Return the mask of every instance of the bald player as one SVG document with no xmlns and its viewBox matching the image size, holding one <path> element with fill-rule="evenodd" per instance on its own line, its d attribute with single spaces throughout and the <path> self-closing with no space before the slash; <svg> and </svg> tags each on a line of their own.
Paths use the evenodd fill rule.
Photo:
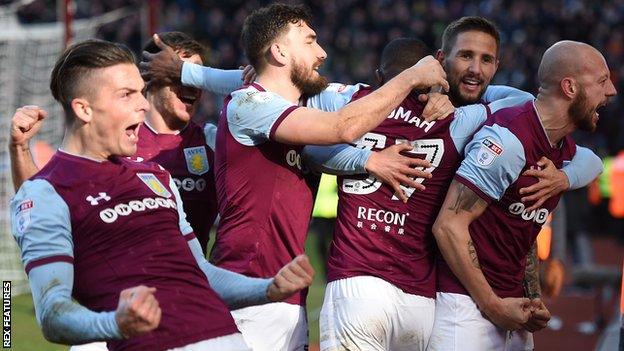
<svg viewBox="0 0 624 351">
<path fill-rule="evenodd" d="M 555 44 L 544 53 L 538 72 L 540 87 L 536 100 L 522 105 L 497 111 L 466 147 L 466 156 L 455 176 L 433 229 L 435 237 L 445 262 L 438 266 L 439 289 L 436 302 L 436 319 L 429 350 L 533 350 L 532 332 L 544 328 L 551 316 L 540 299 L 527 299 L 536 293 L 533 282 L 522 283 L 525 269 L 528 264 L 525 258 L 535 243 L 535 238 L 548 215 L 556 206 L 560 196 L 551 197 L 538 209 L 529 211 L 521 201 L 519 189 L 535 182 L 534 178 L 523 175 L 523 171 L 535 166 L 541 157 L 547 157 L 559 168 L 574 155 L 575 147 L 569 134 L 575 130 L 594 131 L 599 117 L 597 110 L 608 102 L 608 98 L 616 94 L 605 59 L 595 48 L 581 42 L 563 41 Z"/>
</svg>

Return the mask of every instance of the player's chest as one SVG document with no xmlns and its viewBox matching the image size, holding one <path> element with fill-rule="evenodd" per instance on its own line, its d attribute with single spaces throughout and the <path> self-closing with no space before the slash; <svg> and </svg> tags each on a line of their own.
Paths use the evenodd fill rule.
<svg viewBox="0 0 624 351">
<path fill-rule="evenodd" d="M 108 182 L 97 181 L 85 182 L 85 186 L 75 187 L 71 192 L 70 210 L 73 226 L 86 226 L 94 228 L 109 227 L 131 223 L 139 225 L 147 216 L 158 215 L 156 216 L 177 218 L 177 204 L 169 184 L 168 175 L 164 172 L 147 171 L 128 172 L 113 178 Z"/>
</svg>

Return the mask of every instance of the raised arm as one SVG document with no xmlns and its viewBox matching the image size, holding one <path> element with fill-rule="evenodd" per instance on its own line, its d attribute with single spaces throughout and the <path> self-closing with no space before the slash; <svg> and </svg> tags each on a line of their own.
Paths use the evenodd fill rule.
<svg viewBox="0 0 624 351">
<path fill-rule="evenodd" d="M 11 125 L 9 147 L 9 151 L 14 190 L 17 191 L 24 181 L 33 176 L 39 170 L 35 163 L 29 147 L 30 140 L 41 128 L 44 120 L 47 116 L 47 112 L 36 106 L 25 106 L 17 109 L 11 120 Z"/>
<path fill-rule="evenodd" d="M 445 79 L 446 75 L 438 61 L 431 56 L 427 56 L 389 81 L 380 88 L 334 112 L 326 112 L 304 107 L 297 108 L 287 115 L 277 127 L 274 136 L 276 141 L 287 144 L 304 144 L 324 145 L 340 143 L 351 143 L 378 125 L 404 100 L 408 93 L 414 89 L 422 89 L 437 85 L 441 85 L 448 90 L 448 84 Z"/>
<path fill-rule="evenodd" d="M 161 41 L 157 34 L 154 34 L 154 42 L 162 50 L 156 53 L 143 52 L 143 60 L 139 65 L 142 76 L 146 82 L 161 82 L 165 84 L 180 83 L 222 95 L 226 95 L 242 85 L 244 77 L 252 77 L 247 70 L 225 70 L 208 67 L 182 61 L 179 56 L 172 48 Z"/>
</svg>

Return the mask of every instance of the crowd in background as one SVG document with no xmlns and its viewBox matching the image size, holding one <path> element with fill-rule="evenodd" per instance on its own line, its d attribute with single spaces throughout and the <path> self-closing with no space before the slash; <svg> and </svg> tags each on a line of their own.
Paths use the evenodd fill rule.
<svg viewBox="0 0 624 351">
<path fill-rule="evenodd" d="M 611 69 L 611 78 L 620 94 L 606 107 L 601 110 L 597 134 L 575 133 L 577 143 L 591 147 L 602 157 L 617 155 L 624 147 L 624 0 L 489 0 L 475 1 L 441 0 L 416 1 L 404 0 L 306 0 L 315 17 L 312 27 L 317 31 L 319 42 L 329 55 L 321 70 L 333 81 L 348 83 L 362 82 L 373 83 L 373 73 L 378 63 L 383 46 L 393 38 L 408 36 L 421 39 L 434 51 L 440 47 L 441 34 L 448 23 L 464 15 L 477 15 L 486 17 L 496 23 L 501 32 L 500 66 L 492 83 L 510 85 L 537 94 L 536 74 L 543 51 L 557 40 L 568 39 L 586 42 L 598 48 L 604 55 Z M 237 68 L 246 61 L 239 42 L 240 32 L 245 18 L 252 10 L 271 2 L 258 0 L 202 0 L 157 0 L 158 31 L 178 30 L 188 33 L 206 45 L 205 64 L 221 68 Z M 114 9 L 127 6 L 138 10 L 122 20 L 102 26 L 98 35 L 104 39 L 126 43 L 139 54 L 141 46 L 141 28 L 145 28 L 145 19 L 139 10 L 148 0 L 113 0 L 104 2 L 83 0 L 75 0 L 75 19 L 92 17 Z M 56 0 L 37 0 L 19 10 L 20 21 L 27 23 L 53 21 L 56 17 Z M 203 118 L 216 119 L 221 98 L 207 96 L 198 114 Z M 585 194 L 576 201 L 570 195 L 568 208 L 581 210 L 588 207 Z M 586 225 L 591 216 L 588 208 L 582 216 L 575 213 L 571 216 Z M 615 226 L 615 232 L 624 232 L 624 221 Z M 598 214 L 608 216 L 603 208 Z"/>
</svg>

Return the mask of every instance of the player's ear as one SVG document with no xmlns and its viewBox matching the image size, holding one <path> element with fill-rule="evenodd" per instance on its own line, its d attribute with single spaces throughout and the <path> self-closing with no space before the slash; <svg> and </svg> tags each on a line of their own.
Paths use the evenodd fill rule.
<svg viewBox="0 0 624 351">
<path fill-rule="evenodd" d="M 570 77 L 564 77 L 560 82 L 560 87 L 562 91 L 563 94 L 570 99 L 574 99 L 579 90 L 575 79 Z"/>
<path fill-rule="evenodd" d="M 274 43 L 270 46 L 269 51 L 270 55 L 272 59 L 276 61 L 281 65 L 285 65 L 288 63 L 287 58 L 287 54 L 284 47 L 277 43 Z"/>
<path fill-rule="evenodd" d="M 379 86 L 383 85 L 383 82 L 384 78 L 382 70 L 379 68 L 375 70 L 375 78 Z"/>
<path fill-rule="evenodd" d="M 445 56 L 444 52 L 440 49 L 439 48 L 436 52 L 435 57 L 440 63 L 441 64 L 443 64 L 445 57 Z"/>
<path fill-rule="evenodd" d="M 93 111 L 87 99 L 82 98 L 74 98 L 71 102 L 71 107 L 76 117 L 85 123 L 87 123 L 91 121 L 93 117 Z"/>
</svg>

